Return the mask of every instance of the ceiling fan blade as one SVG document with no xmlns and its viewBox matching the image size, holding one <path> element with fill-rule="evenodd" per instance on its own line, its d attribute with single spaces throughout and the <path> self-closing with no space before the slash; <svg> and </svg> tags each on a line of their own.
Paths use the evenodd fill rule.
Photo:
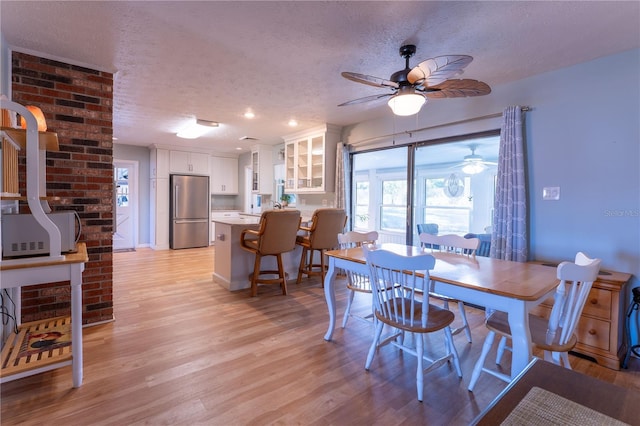
<svg viewBox="0 0 640 426">
<path fill-rule="evenodd" d="M 396 93 L 384 93 L 386 94 L 378 95 L 373 95 L 348 101 L 338 105 L 339 106 L 344 106 L 351 105 L 373 101 L 380 99 L 389 97 L 394 95 Z"/>
<path fill-rule="evenodd" d="M 356 73 L 350 72 L 342 72 L 341 75 L 345 78 L 352 81 L 376 87 L 386 87 L 397 88 L 399 87 L 398 83 L 373 76 Z"/>
<path fill-rule="evenodd" d="M 417 87 L 416 89 L 425 93 L 428 98 L 450 98 L 465 97 L 482 96 L 491 93 L 491 88 L 486 83 L 470 79 L 460 79 L 458 80 L 448 80 L 436 86 L 430 86 L 426 88 L 421 86 Z"/>
<path fill-rule="evenodd" d="M 467 55 L 447 55 L 425 60 L 412 69 L 408 75 L 408 79 L 411 84 L 418 83 L 430 87 L 441 83 L 455 76 L 462 74 L 464 68 L 472 62 L 473 58 Z"/>
</svg>

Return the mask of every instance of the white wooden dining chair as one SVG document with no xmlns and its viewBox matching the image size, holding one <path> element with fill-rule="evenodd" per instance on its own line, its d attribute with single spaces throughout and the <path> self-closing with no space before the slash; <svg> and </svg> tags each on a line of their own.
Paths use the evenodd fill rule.
<svg viewBox="0 0 640 426">
<path fill-rule="evenodd" d="M 422 246 L 429 250 L 433 251 L 450 252 L 466 256 L 474 257 L 481 241 L 477 238 L 466 238 L 453 234 L 439 235 L 435 235 L 427 233 L 423 233 L 419 235 Z M 457 303 L 459 310 L 462 326 L 452 330 L 453 335 L 456 335 L 463 331 L 465 332 L 468 342 L 471 343 L 472 339 L 470 328 L 466 315 L 465 307 L 463 302 L 431 291 L 431 297 L 442 300 L 445 308 L 449 310 L 449 303 Z M 433 282 L 430 288 L 433 291 Z"/>
<path fill-rule="evenodd" d="M 351 314 L 351 307 L 356 293 L 362 293 L 371 294 L 371 288 L 368 274 L 361 274 L 347 270 L 347 288 L 349 292 L 348 300 L 343 319 L 342 328 L 345 328 L 349 317 L 353 316 L 354 318 L 366 320 L 370 319 L 373 315 L 372 311 L 364 317 Z M 338 241 L 340 248 L 344 249 L 361 246 L 365 244 L 371 244 L 376 242 L 378 238 L 378 231 L 372 231 L 366 232 L 350 231 L 349 232 L 338 234 Z"/>
<path fill-rule="evenodd" d="M 462 377 L 458 356 L 449 325 L 453 322 L 455 316 L 452 312 L 429 303 L 429 271 L 434 268 L 435 258 L 427 252 L 416 256 L 403 256 L 383 249 L 370 250 L 365 245 L 363 248 L 370 272 L 370 279 L 374 304 L 375 326 L 375 335 L 369 350 L 365 366 L 366 371 L 370 369 L 376 352 L 380 346 L 389 343 L 401 350 L 417 357 L 416 381 L 418 401 L 423 401 L 424 387 L 424 373 L 453 361 L 458 377 Z M 441 331 L 445 334 L 445 355 L 433 360 L 425 355 L 424 350 L 425 341 L 424 334 Z M 385 324 L 398 330 L 400 334 L 397 339 L 381 341 L 382 332 Z M 407 346 L 406 332 L 415 334 L 415 347 Z M 423 368 L 424 361 L 430 364 Z"/>
<path fill-rule="evenodd" d="M 593 283 L 597 278 L 600 265 L 600 259 L 591 259 L 580 251 L 575 258 L 575 262 L 562 262 L 557 268 L 557 277 L 560 281 L 555 292 L 554 302 L 549 319 L 529 314 L 529 326 L 532 344 L 536 347 L 543 350 L 545 360 L 571 369 L 568 356 L 568 352 L 576 345 L 577 341 L 575 330 L 586 300 Z M 485 360 L 492 346 L 496 333 L 507 338 L 511 338 L 511 332 L 509 327 L 507 314 L 496 310 L 487 319 L 485 323 L 489 331 L 485 340 L 480 357 L 474 366 L 468 390 L 472 392 L 482 371 L 488 373 L 510 383 L 511 377 L 496 370 L 484 367 Z M 496 362 L 500 361 L 499 357 Z"/>
</svg>

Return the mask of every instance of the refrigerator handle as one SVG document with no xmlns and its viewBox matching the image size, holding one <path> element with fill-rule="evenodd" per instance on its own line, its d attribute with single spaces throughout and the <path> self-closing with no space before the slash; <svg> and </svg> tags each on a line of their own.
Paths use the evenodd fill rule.
<svg viewBox="0 0 640 426">
<path fill-rule="evenodd" d="M 179 194 L 179 185 L 175 185 L 174 188 L 174 195 L 173 199 L 174 205 L 174 217 L 180 217 L 179 215 L 178 208 L 179 202 L 178 204 Z"/>
</svg>

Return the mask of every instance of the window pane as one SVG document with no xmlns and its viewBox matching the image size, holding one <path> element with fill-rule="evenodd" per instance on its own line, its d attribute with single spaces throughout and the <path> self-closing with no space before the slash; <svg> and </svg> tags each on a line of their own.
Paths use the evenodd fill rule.
<svg viewBox="0 0 640 426">
<path fill-rule="evenodd" d="M 415 163 L 415 172 L 416 180 L 413 229 L 415 246 L 418 242 L 417 235 L 417 224 L 437 224 L 439 234 L 454 234 L 463 235 L 470 232 L 480 234 L 486 232 L 484 228 L 491 227 L 493 203 L 495 191 L 495 180 L 499 143 L 499 135 L 462 139 L 458 141 L 423 146 L 416 148 Z M 477 173 L 470 173 L 467 166 L 471 161 L 480 164 L 476 169 L 482 169 Z"/>
<path fill-rule="evenodd" d="M 396 180 L 390 181 L 386 180 L 388 181 L 383 181 L 383 196 L 382 205 L 399 205 L 406 206 L 407 198 L 407 184 L 406 180 Z"/>
<path fill-rule="evenodd" d="M 381 229 L 387 231 L 396 232 L 400 232 L 404 233 L 406 228 L 406 207 L 387 207 L 383 206 L 381 209 Z"/>
<path fill-rule="evenodd" d="M 355 202 L 355 214 L 354 229 L 373 229 L 370 227 L 369 214 L 369 188 L 370 186 L 368 181 L 356 181 Z"/>
<path fill-rule="evenodd" d="M 407 171 L 408 146 L 387 149 L 354 154 L 352 158 L 352 202 L 353 228 L 360 231 L 371 230 L 378 230 L 379 237 L 378 241 L 382 243 L 398 243 L 403 244 L 407 242 L 406 227 L 407 195 L 408 185 L 406 181 Z"/>
</svg>

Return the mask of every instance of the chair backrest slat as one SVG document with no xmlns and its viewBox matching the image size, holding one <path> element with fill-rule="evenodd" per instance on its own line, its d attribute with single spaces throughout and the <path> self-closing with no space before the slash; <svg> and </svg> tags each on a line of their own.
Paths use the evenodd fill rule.
<svg viewBox="0 0 640 426">
<path fill-rule="evenodd" d="M 429 300 L 428 287 L 430 279 L 429 272 L 435 266 L 435 259 L 432 255 L 425 253 L 415 256 L 404 256 L 382 249 L 370 250 L 364 245 L 364 250 L 370 272 L 370 278 L 375 310 L 385 318 L 409 327 L 426 327 L 429 308 Z M 415 314 L 419 308 L 422 315 L 416 324 Z M 418 276 L 416 272 L 420 272 L 424 276 Z"/>
<path fill-rule="evenodd" d="M 589 259 L 584 253 L 580 252 L 576 256 L 575 263 L 569 262 L 562 262 L 557 269 L 557 277 L 560 281 L 555 294 L 555 298 L 549 322 L 546 339 L 548 344 L 553 341 L 559 327 L 561 331 L 558 341 L 559 345 L 566 344 L 573 335 L 593 283 L 597 278 L 601 259 Z"/>
<path fill-rule="evenodd" d="M 426 233 L 423 233 L 419 235 L 422 245 L 434 251 L 439 251 L 452 252 L 474 256 L 479 246 L 480 242 L 479 238 L 465 238 L 461 236 L 452 234 L 440 235 L 434 235 Z"/>
<path fill-rule="evenodd" d="M 337 236 L 340 248 L 345 249 L 370 244 L 374 244 L 377 240 L 379 236 L 377 231 L 360 232 L 356 231 L 350 231 L 346 233 L 342 233 Z M 346 270 L 347 278 L 350 286 L 354 287 L 361 290 L 369 290 L 369 276 L 357 273 L 350 270 Z"/>
</svg>

